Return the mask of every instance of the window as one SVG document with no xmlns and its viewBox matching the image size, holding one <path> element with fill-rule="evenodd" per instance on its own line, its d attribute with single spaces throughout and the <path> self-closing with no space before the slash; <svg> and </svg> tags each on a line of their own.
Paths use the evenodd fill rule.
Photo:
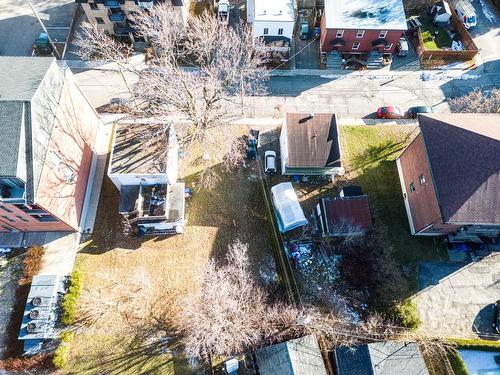
<svg viewBox="0 0 500 375">
<path fill-rule="evenodd" d="M 278 35 L 283 35 L 283 28 L 279 28 L 278 31 Z"/>
<path fill-rule="evenodd" d="M 104 24 L 104 20 L 100 17 L 95 17 L 95 19 L 98 25 L 99 24 Z"/>
<path fill-rule="evenodd" d="M 0 205 L 0 209 L 1 209 L 9 213 L 12 213 L 13 211 L 3 205 Z"/>
<path fill-rule="evenodd" d="M 409 186 L 410 192 L 414 192 L 415 191 L 415 187 L 413 181 L 412 184 L 411 182 Z"/>
<path fill-rule="evenodd" d="M 4 215 L 2 215 L 2 219 L 3 218 L 11 222 L 15 222 L 16 221 L 8 216 Z"/>
<path fill-rule="evenodd" d="M 263 33 L 264 35 L 268 35 L 269 33 L 269 29 L 268 28 L 264 28 Z"/>
<path fill-rule="evenodd" d="M 2 225 L 2 227 L 6 230 L 10 232 L 15 232 L 16 230 L 6 225 Z"/>
<path fill-rule="evenodd" d="M 33 217 L 37 220 L 41 222 L 55 222 L 59 221 L 57 218 L 51 215 L 33 215 Z"/>
<path fill-rule="evenodd" d="M 387 34 L 387 31 L 381 31 L 379 35 L 379 38 L 385 38 Z"/>
<path fill-rule="evenodd" d="M 364 36 L 365 31 L 363 30 L 358 30 L 356 36 L 356 38 L 363 38 Z"/>
<path fill-rule="evenodd" d="M 344 30 L 337 30 L 336 35 L 337 38 L 342 38 L 344 33 Z"/>
<path fill-rule="evenodd" d="M 393 45 L 391 42 L 390 44 L 389 44 L 384 47 L 384 50 L 391 50 Z"/>
<path fill-rule="evenodd" d="M 16 215 L 17 218 L 25 222 L 26 222 L 30 221 L 25 218 L 19 215 Z"/>
<path fill-rule="evenodd" d="M 359 42 L 355 42 L 354 44 L 353 42 L 352 49 L 353 50 L 358 50 L 360 46 L 360 43 Z"/>
<path fill-rule="evenodd" d="M 419 176 L 419 179 L 420 185 L 424 185 L 426 181 L 425 178 L 425 177 L 423 174 Z"/>
<path fill-rule="evenodd" d="M 89 5 L 92 10 L 97 10 L 99 9 L 98 4 L 97 4 L 93 2 L 89 2 Z"/>
</svg>

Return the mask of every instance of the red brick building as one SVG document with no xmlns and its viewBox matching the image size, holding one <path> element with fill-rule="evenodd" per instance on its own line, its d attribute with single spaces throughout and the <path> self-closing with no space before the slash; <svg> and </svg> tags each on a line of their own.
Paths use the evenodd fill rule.
<svg viewBox="0 0 500 375">
<path fill-rule="evenodd" d="M 440 235 L 451 234 L 458 231 L 478 235 L 497 236 L 500 231 L 500 115 L 488 114 L 461 114 L 419 115 L 419 122 L 421 132 L 396 160 L 411 232 L 416 235 Z"/>
<path fill-rule="evenodd" d="M 0 68 L 3 83 L 0 88 L 0 147 L 2 158 L 0 165 L 0 245 L 5 245 L 1 234 L 21 235 L 27 232 L 67 232 L 79 230 L 90 171 L 97 126 L 101 120 L 79 89 L 70 70 L 52 58 L 10 57 L 0 57 Z"/>
<path fill-rule="evenodd" d="M 320 44 L 322 52 L 338 51 L 343 54 L 361 55 L 376 51 L 382 54 L 392 54 L 395 50 L 402 34 L 407 30 L 405 13 L 402 0 L 383 0 L 379 1 L 365 0 L 354 0 L 350 1 L 338 0 L 325 0 L 325 9 L 321 21 L 321 31 Z"/>
</svg>

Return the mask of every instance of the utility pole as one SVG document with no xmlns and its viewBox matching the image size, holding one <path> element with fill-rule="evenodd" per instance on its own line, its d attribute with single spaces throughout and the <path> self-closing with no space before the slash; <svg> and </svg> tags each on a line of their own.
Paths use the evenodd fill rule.
<svg viewBox="0 0 500 375">
<path fill-rule="evenodd" d="M 59 59 L 61 59 L 61 57 L 59 53 L 46 28 L 38 14 L 31 1 L 28 2 L 29 5 L 36 17 L 41 26 L 48 38 L 49 42 L 51 45 L 56 58 Z"/>
</svg>

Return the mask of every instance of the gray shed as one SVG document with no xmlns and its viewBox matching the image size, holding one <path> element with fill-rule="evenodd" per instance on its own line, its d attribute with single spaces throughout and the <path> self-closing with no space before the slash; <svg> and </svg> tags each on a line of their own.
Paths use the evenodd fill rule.
<svg viewBox="0 0 500 375">
<path fill-rule="evenodd" d="M 317 340 L 313 335 L 303 337 L 263 348 L 257 351 L 256 357 L 260 375 L 327 375 L 326 369 L 320 349 Z"/>
</svg>

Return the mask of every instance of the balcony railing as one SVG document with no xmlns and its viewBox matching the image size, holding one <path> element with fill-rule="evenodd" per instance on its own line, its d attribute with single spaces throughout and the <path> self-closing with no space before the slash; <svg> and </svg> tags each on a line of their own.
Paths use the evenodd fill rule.
<svg viewBox="0 0 500 375">
<path fill-rule="evenodd" d="M 125 21 L 125 16 L 124 12 L 120 9 L 113 8 L 108 11 L 108 14 L 110 21 L 115 22 L 121 22 Z"/>
<path fill-rule="evenodd" d="M 104 0 L 104 5 L 109 8 L 113 9 L 120 8 L 120 2 L 117 0 Z"/>
</svg>

